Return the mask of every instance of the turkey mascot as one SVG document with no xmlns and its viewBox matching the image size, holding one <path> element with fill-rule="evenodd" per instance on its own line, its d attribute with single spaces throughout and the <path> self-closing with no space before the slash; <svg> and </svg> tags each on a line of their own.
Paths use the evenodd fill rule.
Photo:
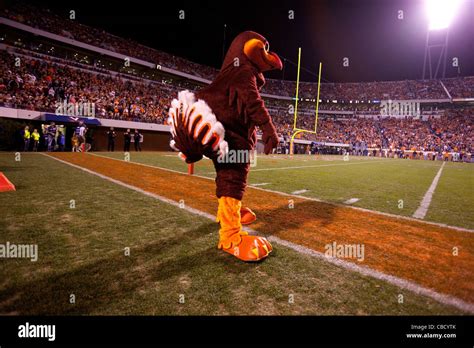
<svg viewBox="0 0 474 348">
<path fill-rule="evenodd" d="M 282 62 L 276 54 L 269 51 L 269 43 L 264 37 L 254 32 L 247 31 L 238 35 L 233 41 L 226 55 L 220 72 L 212 83 L 195 94 L 186 90 L 179 92 L 178 99 L 173 99 L 169 113 L 168 122 L 172 136 L 170 147 L 180 152 L 179 156 L 188 163 L 194 163 L 205 156 L 212 159 L 216 172 L 216 193 L 218 200 L 217 220 L 220 224 L 218 248 L 244 261 L 258 261 L 267 257 L 272 250 L 272 246 L 265 238 L 248 234 L 242 230 L 242 226 L 256 221 L 256 215 L 249 208 L 243 207 L 241 203 L 246 187 L 250 163 L 236 163 L 225 159 L 233 158 L 229 152 L 250 153 L 254 150 L 256 143 L 256 126 L 263 132 L 262 138 L 265 154 L 269 154 L 278 144 L 276 129 L 259 93 L 265 82 L 262 72 L 282 68 Z"/>
</svg>

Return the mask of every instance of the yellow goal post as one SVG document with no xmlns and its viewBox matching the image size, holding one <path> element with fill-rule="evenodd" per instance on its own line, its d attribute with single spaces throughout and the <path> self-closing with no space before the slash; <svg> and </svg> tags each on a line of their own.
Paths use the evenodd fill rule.
<svg viewBox="0 0 474 348">
<path fill-rule="evenodd" d="M 290 142 L 290 154 L 293 155 L 294 151 L 294 140 L 296 135 L 301 133 L 305 133 L 316 134 L 317 130 L 318 116 L 319 107 L 320 91 L 320 87 L 322 67 L 322 62 L 319 63 L 318 84 L 317 94 L 316 101 L 315 122 L 314 131 L 312 130 L 301 129 L 297 127 L 298 110 L 299 90 L 301 59 L 301 48 L 299 48 L 298 51 L 297 79 L 296 84 L 296 92 L 295 101 L 294 114 L 293 133 Z"/>
</svg>

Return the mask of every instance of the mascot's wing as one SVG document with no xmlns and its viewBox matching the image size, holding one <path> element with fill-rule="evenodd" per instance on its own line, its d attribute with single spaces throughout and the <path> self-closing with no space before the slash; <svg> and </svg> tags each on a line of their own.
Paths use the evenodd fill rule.
<svg viewBox="0 0 474 348">
<path fill-rule="evenodd" d="M 169 145 L 175 150 L 180 151 L 179 156 L 188 163 L 192 163 L 200 160 L 204 156 L 208 157 L 223 156 L 228 153 L 228 144 L 224 139 L 225 131 L 223 126 L 216 118 L 209 106 L 202 100 L 196 101 L 195 97 L 193 93 L 186 90 L 178 93 L 178 99 L 174 99 L 171 104 L 168 121 L 172 138 Z"/>
</svg>

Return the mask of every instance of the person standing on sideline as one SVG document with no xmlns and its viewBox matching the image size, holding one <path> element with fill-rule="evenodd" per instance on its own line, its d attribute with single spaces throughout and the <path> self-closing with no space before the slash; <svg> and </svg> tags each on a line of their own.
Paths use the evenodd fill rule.
<svg viewBox="0 0 474 348">
<path fill-rule="evenodd" d="M 87 130 L 87 129 L 83 121 L 80 121 L 78 126 L 77 126 L 75 130 L 75 134 L 78 140 L 78 144 L 76 148 L 79 152 L 85 152 L 85 138 Z"/>
<path fill-rule="evenodd" d="M 33 140 L 33 151 L 36 152 L 37 152 L 39 142 L 40 138 L 40 134 L 39 134 L 37 129 L 34 129 L 33 134 L 32 132 L 31 137 Z"/>
<path fill-rule="evenodd" d="M 139 129 L 135 129 L 134 137 L 134 141 L 135 151 L 141 151 L 141 147 L 140 143 L 142 136 L 138 130 Z"/>
<path fill-rule="evenodd" d="M 79 145 L 79 141 L 78 137 L 76 133 L 75 132 L 71 140 L 72 148 L 72 152 L 78 152 Z"/>
<path fill-rule="evenodd" d="M 48 142 L 48 125 L 44 124 L 46 125 L 42 125 L 42 133 L 44 146 L 47 150 Z"/>
<path fill-rule="evenodd" d="M 60 152 L 64 151 L 65 143 L 65 137 L 64 133 L 60 131 L 58 135 L 57 139 L 59 150 Z"/>
<path fill-rule="evenodd" d="M 50 152 L 54 150 L 54 141 L 56 136 L 57 128 L 54 122 L 51 122 L 50 126 L 48 126 L 47 131 L 47 142 L 48 152 Z"/>
<path fill-rule="evenodd" d="M 27 125 L 24 129 L 23 135 L 24 145 L 24 150 L 25 152 L 29 151 L 29 147 L 30 143 L 31 134 Z"/>
<path fill-rule="evenodd" d="M 131 136 L 130 129 L 126 129 L 128 130 L 124 133 L 124 152 L 129 152 L 130 150 Z"/>
<path fill-rule="evenodd" d="M 108 144 L 108 151 L 114 152 L 115 143 L 116 133 L 113 128 L 112 126 L 108 132 L 107 130 Z"/>
</svg>

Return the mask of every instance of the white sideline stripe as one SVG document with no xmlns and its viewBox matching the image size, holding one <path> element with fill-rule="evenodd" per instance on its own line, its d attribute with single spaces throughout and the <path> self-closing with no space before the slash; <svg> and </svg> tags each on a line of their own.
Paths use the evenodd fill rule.
<svg viewBox="0 0 474 348">
<path fill-rule="evenodd" d="M 370 161 L 361 161 L 348 163 L 328 164 L 315 165 L 301 166 L 295 166 L 281 167 L 269 168 L 251 169 L 252 172 L 258 171 L 262 171 L 283 170 L 299 169 L 310 168 L 327 167 L 336 166 L 342 166 L 359 164 L 374 163 L 382 162 L 384 161 L 377 160 L 375 160 Z"/>
<path fill-rule="evenodd" d="M 452 229 L 458 231 L 463 232 L 474 233 L 474 229 L 470 229 L 461 227 L 448 225 L 443 223 L 439 223 L 430 221 L 422 220 L 407 216 L 393 214 L 354 206 L 325 201 L 317 198 L 312 197 L 292 195 L 292 194 L 274 190 L 257 187 L 252 187 L 253 189 L 278 194 L 283 196 L 296 198 L 323 203 L 335 206 L 342 207 L 375 214 L 409 221 L 413 221 L 434 226 Z M 130 163 L 147 167 L 175 173 L 183 175 L 188 175 L 187 173 L 162 167 L 145 164 L 137 162 L 130 162 L 110 157 L 88 152 L 87 154 L 108 159 L 115 160 L 121 162 Z M 214 181 L 214 178 L 208 177 L 201 175 L 193 174 L 193 177 L 197 177 L 208 180 Z"/>
<path fill-rule="evenodd" d="M 137 187 L 109 177 L 91 170 L 69 162 L 60 159 L 43 153 L 40 154 L 58 161 L 62 163 L 73 167 L 79 169 L 88 173 L 99 177 L 105 180 L 112 182 L 116 184 L 130 189 L 141 193 L 148 196 L 159 200 L 177 207 L 181 209 L 184 209 L 192 213 L 208 218 L 215 220 L 215 217 L 211 215 L 196 209 L 189 207 L 185 205 L 184 208 L 181 208 L 180 203 L 162 196 L 143 190 Z"/>
<path fill-rule="evenodd" d="M 269 168 L 251 169 L 251 172 L 265 171 L 282 170 L 302 169 L 307 168 L 317 168 L 322 167 L 341 166 L 351 165 L 362 164 L 373 163 L 384 162 L 379 160 L 380 161 L 364 161 L 348 163 L 330 164 L 311 165 L 303 166 L 297 166 L 279 167 Z M 213 174 L 216 172 L 207 172 L 204 174 Z"/>
<path fill-rule="evenodd" d="M 420 205 L 413 215 L 414 218 L 423 219 L 424 219 L 432 200 L 432 197 L 434 193 L 441 175 L 446 162 L 443 162 L 438 172 L 432 182 L 429 188 L 425 194 L 422 201 Z"/>
<path fill-rule="evenodd" d="M 343 203 L 346 204 L 352 204 L 357 202 L 358 201 L 360 200 L 357 198 L 351 198 L 347 200 Z"/>
<path fill-rule="evenodd" d="M 381 280 L 423 296 L 429 297 L 443 304 L 452 306 L 474 314 L 474 304 L 469 303 L 460 299 L 423 287 L 413 282 L 409 281 L 377 271 L 365 266 L 361 266 L 337 258 L 329 257 L 322 253 L 294 243 L 279 238 L 274 236 L 269 236 L 268 240 L 298 252 L 304 254 L 326 261 L 342 268 Z M 123 182 L 85 168 L 42 153 L 45 156 L 103 179 L 151 197 L 185 210 L 189 212 L 206 218 L 216 222 L 215 216 L 191 207 L 185 206 L 181 208 L 180 203 L 162 196 L 149 192 Z M 242 228 L 249 233 L 256 234 L 256 231 L 247 227 Z"/>
<path fill-rule="evenodd" d="M 300 194 L 308 192 L 310 190 L 304 189 L 300 190 L 294 191 L 291 193 L 294 195 L 300 195 Z"/>
<path fill-rule="evenodd" d="M 272 242 L 279 244 L 303 254 L 305 254 L 326 261 L 335 265 L 351 271 L 357 272 L 363 275 L 387 282 L 391 284 L 423 296 L 431 298 L 443 304 L 452 306 L 470 313 L 474 313 L 474 304 L 465 301 L 455 297 L 437 292 L 431 289 L 423 287 L 413 282 L 375 270 L 365 266 L 361 266 L 338 258 L 329 257 L 322 253 L 311 249 L 273 236 L 266 238 Z"/>
<path fill-rule="evenodd" d="M 258 186 L 264 186 L 269 184 L 271 183 L 257 183 L 253 184 L 251 184 L 249 185 L 255 187 Z"/>
<path fill-rule="evenodd" d="M 102 158 L 104 158 L 117 161 L 126 163 L 130 163 L 146 167 L 163 170 L 184 175 L 190 175 L 185 172 L 175 170 L 147 164 L 131 161 L 127 161 L 120 159 L 102 155 L 95 153 L 88 152 L 87 154 L 90 155 Z M 193 174 L 194 177 L 198 177 L 209 180 L 214 180 L 214 179 L 207 177 L 195 174 Z M 182 165 L 186 165 L 184 161 Z"/>
</svg>

